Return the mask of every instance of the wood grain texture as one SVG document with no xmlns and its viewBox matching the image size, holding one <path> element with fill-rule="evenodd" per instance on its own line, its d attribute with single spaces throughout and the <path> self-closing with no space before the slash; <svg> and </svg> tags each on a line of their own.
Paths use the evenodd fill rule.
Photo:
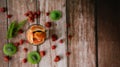
<svg viewBox="0 0 120 67">
<path fill-rule="evenodd" d="M 68 39 L 68 49 L 71 53 L 70 57 L 69 58 L 69 62 L 68 60 L 69 67 L 96 67 L 96 55 L 95 57 L 96 53 L 95 48 L 96 50 L 95 43 L 95 32 L 94 28 L 95 30 L 94 13 L 94 4 L 93 0 L 70 0 L 68 1 L 67 2 L 67 18 L 68 16 L 67 20 L 68 18 L 67 22 L 71 25 L 70 26 L 68 29 L 68 35 L 72 35 L 72 39 L 70 39 L 72 40 Z"/>
<path fill-rule="evenodd" d="M 49 35 L 49 29 L 46 29 L 47 38 L 45 42 L 41 45 L 38 47 L 39 51 L 45 51 L 46 53 L 47 54 L 43 57 L 42 58 L 39 64 L 39 67 L 52 67 L 52 60 L 51 47 L 49 39 L 50 38 Z M 37 4 L 38 2 L 37 9 L 41 11 L 41 15 L 39 19 L 38 17 L 38 24 L 39 24 L 45 27 L 45 23 L 48 21 L 45 13 L 47 10 L 46 6 L 48 5 L 47 2 L 47 0 L 38 0 Z"/>
<path fill-rule="evenodd" d="M 0 60 L 0 66 L 3 67 L 8 67 L 8 62 L 6 62 L 4 61 L 4 57 L 5 55 L 3 53 L 2 48 L 3 50 L 3 45 L 7 43 L 6 33 L 7 31 L 7 17 L 6 19 L 7 12 L 4 13 L 0 12 L 0 31 L 3 33 L 0 33 L 0 58 L 1 62 Z M 6 7 L 6 1 L 4 0 L 0 0 L 0 9 L 2 7 Z"/>
<path fill-rule="evenodd" d="M 43 57 L 39 65 L 39 67 L 67 67 L 67 58 L 65 54 L 67 49 L 66 38 L 66 25 L 65 27 L 66 21 L 66 5 L 65 7 L 66 0 L 39 0 L 38 5 L 39 9 L 42 11 L 41 18 L 39 20 L 40 24 L 44 26 L 46 22 L 52 22 L 52 27 L 50 29 L 46 28 L 47 30 L 47 37 L 48 35 L 47 39 L 44 44 L 39 47 L 40 50 L 45 50 L 47 52 L 45 57 Z M 53 22 L 55 21 L 50 20 L 50 17 L 45 15 L 47 14 L 45 13 L 50 12 L 54 10 L 58 10 L 62 12 L 62 18 L 60 20 Z M 57 34 L 58 36 L 58 40 L 54 42 L 51 40 L 51 35 L 53 34 Z M 56 55 L 58 55 L 62 58 L 61 59 L 58 63 L 54 62 L 54 59 Z M 56 45 L 57 46 L 56 50 L 52 50 L 51 47 L 52 45 Z M 64 39 L 64 43 L 60 44 L 59 41 L 60 39 Z"/>
<path fill-rule="evenodd" d="M 98 0 L 98 7 L 97 12 L 98 10 L 97 14 L 98 12 L 97 18 L 98 16 L 98 48 L 99 46 L 98 51 L 98 53 L 99 67 L 120 67 L 120 45 L 119 47 L 120 43 L 120 35 L 119 37 L 120 31 L 120 22 L 119 24 L 120 11 L 119 6 L 120 8 L 120 3 L 119 5 L 120 1 L 118 0 L 114 1 L 110 0 Z"/>
<path fill-rule="evenodd" d="M 13 16 L 14 17 L 10 18 L 8 24 L 11 24 L 9 23 L 15 20 L 17 20 L 19 22 L 23 20 L 28 19 L 23 15 L 28 11 L 36 11 L 36 0 L 33 1 L 29 0 L 8 0 L 7 5 L 8 3 L 8 14 L 12 14 Z M 19 46 L 18 48 L 18 52 L 13 56 L 11 61 L 9 63 L 9 67 L 37 67 L 37 64 L 34 65 L 29 63 L 22 63 L 22 60 L 27 57 L 27 53 L 25 53 L 23 49 L 24 47 L 28 48 L 28 53 L 32 51 L 37 50 L 37 47 L 35 46 L 29 45 L 31 44 L 24 43 L 24 44 Z M 12 42 L 19 42 L 21 38 L 22 39 L 25 39 L 25 32 L 22 34 L 18 35 L 14 38 L 11 40 L 9 41 Z M 36 24 L 36 20 L 34 23 L 29 23 L 29 22 L 24 26 L 23 30 L 26 31 L 30 25 L 35 24 Z"/>
</svg>

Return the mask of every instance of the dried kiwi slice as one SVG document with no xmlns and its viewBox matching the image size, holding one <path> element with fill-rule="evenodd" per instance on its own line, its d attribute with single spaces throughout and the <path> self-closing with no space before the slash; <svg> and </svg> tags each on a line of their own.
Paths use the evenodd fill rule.
<svg viewBox="0 0 120 67">
<path fill-rule="evenodd" d="M 27 57 L 29 63 L 30 62 L 31 64 L 35 64 L 39 63 L 41 58 L 38 52 L 36 51 L 32 51 L 34 52 L 30 52 Z"/>
<path fill-rule="evenodd" d="M 14 55 L 17 51 L 17 48 L 11 43 L 7 43 L 9 44 L 5 44 L 3 48 L 3 51 L 5 55 L 10 56 Z"/>
<path fill-rule="evenodd" d="M 62 15 L 60 11 L 56 10 L 55 10 L 51 12 L 50 15 L 51 20 L 54 20 L 55 21 L 60 19 Z"/>
</svg>

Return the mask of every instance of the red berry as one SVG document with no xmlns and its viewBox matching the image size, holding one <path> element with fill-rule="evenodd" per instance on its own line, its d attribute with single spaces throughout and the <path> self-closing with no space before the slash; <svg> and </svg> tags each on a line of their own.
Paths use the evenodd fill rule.
<svg viewBox="0 0 120 67">
<path fill-rule="evenodd" d="M 33 15 L 33 12 L 31 11 L 26 12 L 30 15 Z"/>
<path fill-rule="evenodd" d="M 5 56 L 4 59 L 4 61 L 8 62 L 9 60 L 9 56 Z"/>
<path fill-rule="evenodd" d="M 66 56 L 69 56 L 71 53 L 70 52 L 66 52 Z"/>
<path fill-rule="evenodd" d="M 68 38 L 71 39 L 72 37 L 72 35 L 68 35 Z"/>
<path fill-rule="evenodd" d="M 50 13 L 48 12 L 46 14 L 48 17 Z"/>
<path fill-rule="evenodd" d="M 55 34 L 53 34 L 52 37 L 52 41 L 56 41 L 58 38 L 59 37 Z"/>
<path fill-rule="evenodd" d="M 17 42 L 13 44 L 17 47 L 18 45 L 19 47 L 19 42 Z"/>
<path fill-rule="evenodd" d="M 70 26 L 69 22 L 68 24 L 66 24 L 67 27 L 71 27 Z"/>
<path fill-rule="evenodd" d="M 40 51 L 40 55 L 41 57 L 45 56 L 45 51 Z"/>
<path fill-rule="evenodd" d="M 46 22 L 45 25 L 46 27 L 50 28 L 51 26 L 51 22 Z"/>
<path fill-rule="evenodd" d="M 28 49 L 26 48 L 22 49 L 26 52 L 28 52 Z"/>
<path fill-rule="evenodd" d="M 56 50 L 56 46 L 54 44 L 51 48 L 54 50 L 55 48 Z"/>
<path fill-rule="evenodd" d="M 29 15 L 28 11 L 27 13 L 24 14 L 27 18 Z"/>
<path fill-rule="evenodd" d="M 20 34 L 24 32 L 21 28 L 18 32 Z"/>
<path fill-rule="evenodd" d="M 22 63 L 26 63 L 27 61 L 27 59 L 25 57 L 22 61 Z"/>
<path fill-rule="evenodd" d="M 10 14 L 6 16 L 8 17 L 6 18 L 11 18 L 13 16 Z"/>
<path fill-rule="evenodd" d="M 34 14 L 34 18 L 37 18 L 38 17 L 37 12 L 32 13 Z"/>
<path fill-rule="evenodd" d="M 41 12 L 39 11 L 37 11 L 37 15 L 40 16 Z"/>
<path fill-rule="evenodd" d="M 21 39 L 19 43 L 21 46 L 24 42 L 24 40 Z"/>
<path fill-rule="evenodd" d="M 30 22 L 34 22 L 34 17 L 28 17 L 28 21 Z"/>
<path fill-rule="evenodd" d="M 60 57 L 58 56 L 56 56 L 54 60 L 54 62 L 56 62 L 60 61 Z"/>
<path fill-rule="evenodd" d="M 63 43 L 63 39 L 62 39 L 58 42 Z"/>
<path fill-rule="evenodd" d="M 3 6 L 1 9 L 0 7 L 0 12 L 5 12 L 6 10 L 5 6 L 4 8 Z"/>
</svg>

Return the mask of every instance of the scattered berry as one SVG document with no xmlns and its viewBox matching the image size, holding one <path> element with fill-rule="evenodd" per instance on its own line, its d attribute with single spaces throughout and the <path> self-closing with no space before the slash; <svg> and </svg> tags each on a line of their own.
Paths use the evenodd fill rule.
<svg viewBox="0 0 120 67">
<path fill-rule="evenodd" d="M 66 52 L 66 56 L 69 56 L 71 53 L 70 52 Z"/>
<path fill-rule="evenodd" d="M 21 28 L 18 32 L 20 34 L 22 34 L 24 32 Z"/>
<path fill-rule="evenodd" d="M 68 39 L 71 39 L 72 37 L 72 35 L 68 35 Z"/>
<path fill-rule="evenodd" d="M 50 13 L 48 12 L 46 14 L 48 17 Z"/>
<path fill-rule="evenodd" d="M 58 38 L 59 37 L 55 34 L 53 34 L 52 37 L 52 41 L 56 41 Z"/>
<path fill-rule="evenodd" d="M 13 44 L 17 47 L 18 45 L 19 47 L 19 42 L 17 42 Z"/>
<path fill-rule="evenodd" d="M 45 56 L 45 51 L 40 51 L 40 55 L 41 57 Z"/>
<path fill-rule="evenodd" d="M 27 61 L 27 59 L 25 57 L 22 61 L 22 63 L 26 63 Z"/>
<path fill-rule="evenodd" d="M 33 16 L 33 12 L 31 11 L 26 12 L 30 15 L 27 16 L 31 17 L 32 14 Z"/>
<path fill-rule="evenodd" d="M 28 17 L 28 21 L 30 22 L 34 22 L 34 17 Z"/>
<path fill-rule="evenodd" d="M 26 52 L 28 52 L 28 49 L 26 48 L 22 49 Z"/>
<path fill-rule="evenodd" d="M 34 19 L 34 13 L 32 11 L 28 11 L 24 14 L 27 18 L 28 16 L 28 21 L 30 22 L 34 22 L 35 17 Z"/>
<path fill-rule="evenodd" d="M 22 38 L 19 43 L 21 46 L 24 42 L 24 40 Z"/>
<path fill-rule="evenodd" d="M 41 12 L 39 11 L 37 11 L 37 15 L 40 16 Z"/>
<path fill-rule="evenodd" d="M 37 18 L 38 17 L 37 12 L 32 13 L 34 14 L 34 18 Z"/>
<path fill-rule="evenodd" d="M 54 50 L 55 48 L 56 50 L 56 46 L 54 44 L 51 48 Z"/>
<path fill-rule="evenodd" d="M 0 7 L 0 12 L 5 12 L 6 10 L 5 6 L 4 8 L 3 6 L 1 9 Z"/>
<path fill-rule="evenodd" d="M 63 43 L 63 39 L 62 39 L 58 42 Z"/>
<path fill-rule="evenodd" d="M 8 62 L 9 60 L 9 56 L 5 56 L 4 59 L 4 61 Z"/>
<path fill-rule="evenodd" d="M 50 28 L 51 26 L 51 22 L 46 22 L 45 25 L 46 27 Z"/>
<path fill-rule="evenodd" d="M 27 18 L 29 15 L 28 11 L 27 13 L 24 14 Z"/>
<path fill-rule="evenodd" d="M 8 13 L 7 18 L 11 18 L 12 16 L 13 15 L 9 14 Z"/>
<path fill-rule="evenodd" d="M 66 23 L 66 27 L 70 27 L 70 26 L 69 22 L 67 25 Z"/>
<path fill-rule="evenodd" d="M 54 60 L 54 62 L 56 62 L 60 61 L 60 57 L 58 56 L 56 56 Z"/>
</svg>

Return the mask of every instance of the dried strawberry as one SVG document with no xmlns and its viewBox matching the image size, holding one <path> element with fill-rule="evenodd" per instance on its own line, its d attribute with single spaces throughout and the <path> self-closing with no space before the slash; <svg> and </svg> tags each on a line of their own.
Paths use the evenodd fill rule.
<svg viewBox="0 0 120 67">
<path fill-rule="evenodd" d="M 5 6 L 4 8 L 3 6 L 1 9 L 0 7 L 0 12 L 5 12 L 6 10 Z"/>
<path fill-rule="evenodd" d="M 59 42 L 62 43 L 64 42 L 62 38 Z"/>
<path fill-rule="evenodd" d="M 4 56 L 4 61 L 8 62 L 9 60 L 9 56 Z"/>
<path fill-rule="evenodd" d="M 19 42 L 20 46 L 21 45 L 25 42 L 24 41 L 22 38 Z"/>
<path fill-rule="evenodd" d="M 56 62 L 60 61 L 61 57 L 60 59 L 60 56 L 56 56 L 54 60 L 54 62 Z"/>
<path fill-rule="evenodd" d="M 45 56 L 45 51 L 40 51 L 40 55 L 41 57 Z"/>
<path fill-rule="evenodd" d="M 17 42 L 13 44 L 17 47 L 18 45 L 19 47 L 19 42 Z"/>
<path fill-rule="evenodd" d="M 23 52 L 28 52 L 28 49 L 26 48 L 22 49 L 25 51 Z"/>
<path fill-rule="evenodd" d="M 27 61 L 27 59 L 25 57 L 22 61 L 22 63 L 26 63 Z"/>
<path fill-rule="evenodd" d="M 54 44 L 51 48 L 54 50 L 55 48 L 56 50 L 56 46 Z"/>
<path fill-rule="evenodd" d="M 21 28 L 18 32 L 20 34 L 24 32 Z"/>
<path fill-rule="evenodd" d="M 46 14 L 48 17 L 50 13 L 48 12 Z"/>
<path fill-rule="evenodd" d="M 70 52 L 66 52 L 66 56 L 69 56 L 71 53 Z"/>
<path fill-rule="evenodd" d="M 53 34 L 52 37 L 52 41 L 56 41 L 58 38 L 59 37 L 55 34 Z"/>
<path fill-rule="evenodd" d="M 13 15 L 9 14 L 8 13 L 7 18 L 11 18 L 12 16 Z"/>
<path fill-rule="evenodd" d="M 50 28 L 52 24 L 50 23 L 52 22 L 46 22 L 45 25 L 46 27 Z"/>
</svg>

